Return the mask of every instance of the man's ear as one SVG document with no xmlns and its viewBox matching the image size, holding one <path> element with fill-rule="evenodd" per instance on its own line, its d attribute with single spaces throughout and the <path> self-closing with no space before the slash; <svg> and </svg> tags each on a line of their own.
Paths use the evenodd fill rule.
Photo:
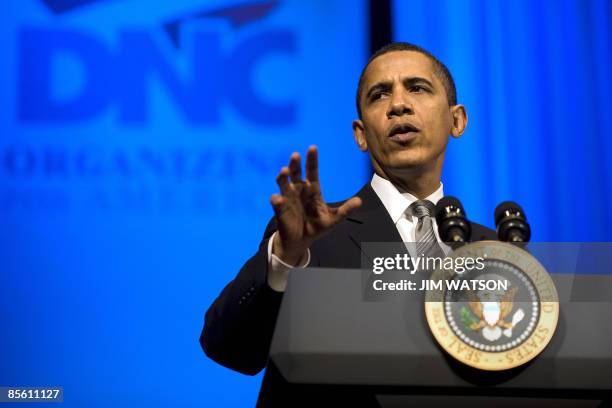
<svg viewBox="0 0 612 408">
<path fill-rule="evenodd" d="M 455 138 L 459 138 L 463 133 L 467 127 L 468 119 L 467 113 L 465 107 L 460 104 L 451 107 L 452 123 L 451 130 L 450 134 Z"/>
<path fill-rule="evenodd" d="M 365 129 L 362 120 L 358 119 L 352 122 L 352 125 L 354 138 L 361 151 L 366 152 L 368 149 L 367 143 L 365 135 Z"/>
</svg>

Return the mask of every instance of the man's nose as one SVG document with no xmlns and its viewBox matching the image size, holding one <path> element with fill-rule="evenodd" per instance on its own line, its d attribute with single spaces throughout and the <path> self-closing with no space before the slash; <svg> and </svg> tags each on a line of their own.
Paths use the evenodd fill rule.
<svg viewBox="0 0 612 408">
<path fill-rule="evenodd" d="M 389 108 L 387 114 L 388 117 L 396 116 L 400 116 L 406 114 L 413 114 L 414 112 L 412 101 L 405 95 L 398 93 L 399 94 L 394 94 L 390 100 Z"/>
</svg>

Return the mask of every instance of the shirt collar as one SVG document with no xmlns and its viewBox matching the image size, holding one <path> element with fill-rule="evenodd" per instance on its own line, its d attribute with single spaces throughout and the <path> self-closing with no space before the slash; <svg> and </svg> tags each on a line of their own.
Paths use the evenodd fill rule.
<svg viewBox="0 0 612 408">
<path fill-rule="evenodd" d="M 371 181 L 371 186 L 378 196 L 391 217 L 394 223 L 397 223 L 411 204 L 419 199 L 418 198 L 407 192 L 402 193 L 388 180 L 374 173 L 373 177 Z M 435 205 L 443 196 L 443 185 L 441 181 L 439 188 L 425 199 L 430 201 Z"/>
</svg>

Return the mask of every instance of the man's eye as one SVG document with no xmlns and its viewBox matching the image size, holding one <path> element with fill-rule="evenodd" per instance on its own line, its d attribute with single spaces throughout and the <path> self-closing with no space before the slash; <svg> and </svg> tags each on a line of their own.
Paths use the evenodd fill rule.
<svg viewBox="0 0 612 408">
<path fill-rule="evenodd" d="M 410 90 L 413 92 L 422 92 L 426 91 L 426 88 L 423 87 L 418 85 L 414 85 L 416 86 L 412 86 Z"/>
<path fill-rule="evenodd" d="M 372 93 L 371 100 L 374 101 L 382 98 L 387 94 L 384 92 L 377 92 L 373 94 Z"/>
</svg>

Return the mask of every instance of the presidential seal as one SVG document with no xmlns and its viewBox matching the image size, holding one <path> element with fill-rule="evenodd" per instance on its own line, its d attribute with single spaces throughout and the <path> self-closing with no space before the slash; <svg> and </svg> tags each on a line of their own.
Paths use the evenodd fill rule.
<svg viewBox="0 0 612 408">
<path fill-rule="evenodd" d="M 514 245 L 497 241 L 480 241 L 461 247 L 448 256 L 452 258 L 482 258 L 485 267 L 459 273 L 453 270 L 436 269 L 430 278 L 434 281 L 445 281 L 437 290 L 429 290 L 426 295 L 425 310 L 427 321 L 434 338 L 445 351 L 459 361 L 477 369 L 496 371 L 510 369 L 526 363 L 542 352 L 551 339 L 556 329 L 559 313 L 559 303 L 556 289 L 551 278 L 542 265 L 528 252 Z M 478 288 L 459 284 L 465 281 L 500 282 L 498 285 L 483 285 Z"/>
</svg>

